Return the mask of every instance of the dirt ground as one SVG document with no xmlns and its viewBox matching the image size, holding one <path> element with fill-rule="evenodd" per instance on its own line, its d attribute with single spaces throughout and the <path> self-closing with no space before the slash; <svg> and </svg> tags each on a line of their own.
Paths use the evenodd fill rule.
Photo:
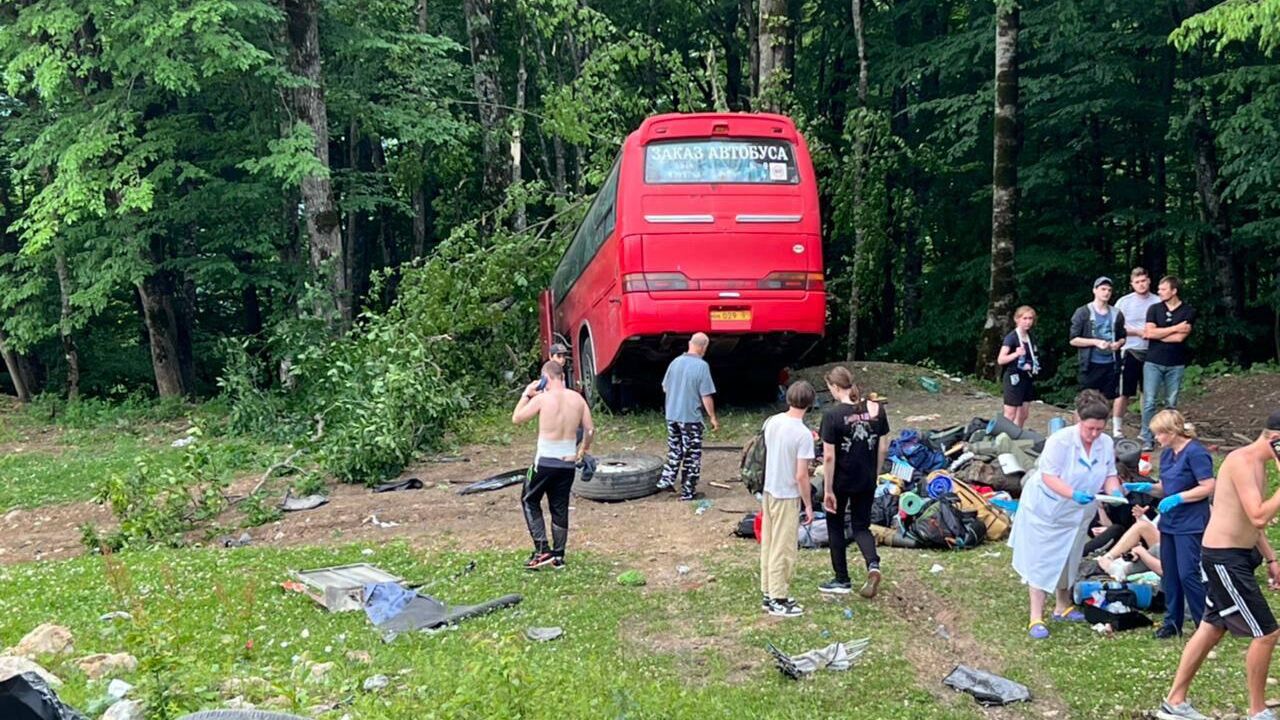
<svg viewBox="0 0 1280 720">
<path fill-rule="evenodd" d="M 1265 420 L 1270 413 L 1280 408 L 1280 374 L 1253 374 L 1253 375 L 1214 377 L 1179 402 L 1179 409 L 1197 428 L 1198 434 L 1208 443 L 1224 447 L 1243 445 L 1245 439 L 1251 440 L 1257 437 Z"/>
</svg>

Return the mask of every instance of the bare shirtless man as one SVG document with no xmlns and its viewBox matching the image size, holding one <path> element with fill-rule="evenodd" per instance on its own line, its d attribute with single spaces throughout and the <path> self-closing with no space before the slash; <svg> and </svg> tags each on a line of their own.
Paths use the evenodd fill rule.
<svg viewBox="0 0 1280 720">
<path fill-rule="evenodd" d="M 583 457 L 592 442 L 594 427 L 589 408 L 581 395 L 565 388 L 563 365 L 549 360 L 541 367 L 542 377 L 526 387 L 512 414 L 513 424 L 521 424 L 537 417 L 539 429 L 535 459 L 523 487 L 522 499 L 523 511 L 535 548 L 524 568 L 534 571 L 548 565 L 558 570 L 565 566 L 564 556 L 568 533 L 570 491 L 574 481 L 575 466 Z M 544 494 L 548 499 L 552 541 L 549 546 L 541 504 Z M 580 426 L 583 432 L 581 445 L 576 442 Z"/>
<path fill-rule="evenodd" d="M 1165 720 L 1209 720 L 1186 701 L 1188 687 L 1204 660 L 1228 630 L 1237 635 L 1252 638 L 1245 659 L 1249 704 L 1249 720 L 1275 720 L 1276 716 L 1265 704 L 1264 693 L 1272 654 L 1280 635 L 1280 630 L 1253 573 L 1262 560 L 1266 560 L 1269 587 L 1280 588 L 1280 564 L 1263 531 L 1280 510 L 1280 489 L 1265 499 L 1267 468 L 1274 462 L 1280 468 L 1280 410 L 1269 416 L 1262 433 L 1256 441 L 1229 454 L 1219 470 L 1212 513 L 1203 537 L 1201 567 L 1206 578 L 1207 608 L 1202 621 L 1184 649 L 1171 690 L 1155 717 Z"/>
</svg>

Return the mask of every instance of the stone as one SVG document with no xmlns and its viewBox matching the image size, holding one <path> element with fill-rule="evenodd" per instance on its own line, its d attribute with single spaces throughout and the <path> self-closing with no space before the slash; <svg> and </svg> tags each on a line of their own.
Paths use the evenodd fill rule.
<svg viewBox="0 0 1280 720">
<path fill-rule="evenodd" d="M 40 676 L 50 687 L 58 687 L 62 685 L 62 681 L 57 677 L 36 663 L 24 657 L 4 655 L 0 657 L 0 682 L 13 676 L 28 672 L 33 672 Z"/>
<path fill-rule="evenodd" d="M 75 661 L 76 665 L 92 680 L 97 680 L 107 675 L 131 673 L 137 669 L 138 661 L 134 656 L 126 653 L 99 653 L 83 657 Z"/>
<path fill-rule="evenodd" d="M 100 621 L 105 622 L 116 620 L 121 620 L 132 621 L 133 619 L 132 615 L 128 612 L 124 611 L 114 611 L 102 615 L 99 619 Z"/>
<path fill-rule="evenodd" d="M 23 637 L 15 647 L 11 649 L 11 654 L 32 657 L 39 655 L 55 655 L 71 653 L 74 649 L 72 632 L 63 626 L 47 623 L 40 625 Z"/>
<path fill-rule="evenodd" d="M 322 682 L 327 676 L 337 665 L 333 662 L 326 662 L 320 663 L 308 662 L 307 669 L 308 674 L 307 678 L 308 682 Z"/>
<path fill-rule="evenodd" d="M 271 690 L 271 684 L 264 678 L 255 676 L 235 677 L 227 678 L 221 685 L 221 693 L 229 696 L 238 695 L 262 695 Z"/>
<path fill-rule="evenodd" d="M 119 679 L 112 679 L 108 685 L 107 690 L 108 695 L 119 700 L 127 696 L 134 688 L 130 683 Z"/>
<path fill-rule="evenodd" d="M 375 691 L 387 687 L 390 681 L 387 675 L 379 674 L 365 679 L 362 686 L 365 691 Z"/>
<path fill-rule="evenodd" d="M 246 700 L 241 696 L 237 696 L 226 700 L 223 704 L 225 709 L 242 710 L 251 710 L 256 709 L 256 705 L 253 703 Z"/>
<path fill-rule="evenodd" d="M 355 650 L 346 652 L 345 657 L 350 662 L 365 664 L 370 664 L 372 660 L 370 653 L 362 650 Z"/>
<path fill-rule="evenodd" d="M 133 700 L 122 700 L 110 706 L 106 712 L 102 715 L 102 720 L 146 720 L 141 703 Z"/>
</svg>

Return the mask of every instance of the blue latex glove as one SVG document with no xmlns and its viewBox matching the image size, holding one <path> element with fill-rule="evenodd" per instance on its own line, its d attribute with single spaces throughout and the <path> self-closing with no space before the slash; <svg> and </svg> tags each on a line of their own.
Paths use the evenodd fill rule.
<svg viewBox="0 0 1280 720">
<path fill-rule="evenodd" d="M 1160 514 L 1165 514 L 1184 502 L 1184 497 L 1180 494 L 1176 494 L 1165 497 L 1158 505 L 1157 508 Z"/>
<path fill-rule="evenodd" d="M 1109 494 L 1114 497 L 1123 498 L 1124 496 L 1124 491 L 1118 487 L 1117 489 L 1110 491 Z"/>
<path fill-rule="evenodd" d="M 1080 505 L 1087 505 L 1095 501 L 1095 494 L 1079 490 L 1075 490 L 1072 495 L 1072 499 Z"/>
<path fill-rule="evenodd" d="M 1139 493 L 1150 493 L 1154 486 L 1154 483 L 1148 482 L 1127 482 L 1123 484 L 1124 489 L 1130 492 Z"/>
</svg>

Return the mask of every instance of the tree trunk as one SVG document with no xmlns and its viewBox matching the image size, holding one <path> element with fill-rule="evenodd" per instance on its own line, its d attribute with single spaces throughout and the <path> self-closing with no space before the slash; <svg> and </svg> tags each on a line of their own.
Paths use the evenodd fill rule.
<svg viewBox="0 0 1280 720">
<path fill-rule="evenodd" d="M 351 305 L 345 282 L 347 271 L 345 267 L 339 214 L 335 206 L 330 175 L 328 120 L 320 53 L 318 24 L 320 11 L 319 0 L 282 0 L 289 46 L 290 71 L 305 82 L 288 93 L 290 109 L 297 120 L 310 128 L 315 140 L 314 154 L 324 171 L 303 178 L 301 185 L 302 202 L 307 231 L 311 270 L 322 279 L 327 296 L 317 299 L 313 311 L 324 320 L 336 335 L 346 330 L 351 320 Z"/>
<path fill-rule="evenodd" d="M 34 383 L 28 370 L 17 352 L 12 349 L 7 340 L 7 334 L 0 328 L 0 352 L 19 401 L 24 404 L 31 402 L 32 398 L 31 388 Z"/>
<path fill-rule="evenodd" d="M 1212 284 L 1210 293 L 1231 317 L 1240 318 L 1243 313 L 1243 296 L 1237 262 L 1230 243 L 1231 229 L 1227 204 L 1221 193 L 1220 169 L 1216 153 L 1216 140 L 1205 105 L 1208 101 L 1199 86 L 1193 84 L 1190 95 L 1190 129 L 1193 153 L 1195 183 L 1200 217 L 1206 228 L 1200 236 L 1202 261 Z M 1238 344 L 1232 343 L 1230 347 L 1240 348 Z"/>
<path fill-rule="evenodd" d="M 740 0 L 739 20 L 743 25 L 746 31 L 749 77 L 744 94 L 750 96 L 744 99 L 742 110 L 750 110 L 754 98 L 758 97 L 759 91 L 760 63 L 760 50 L 758 42 L 759 30 L 756 0 Z"/>
<path fill-rule="evenodd" d="M 73 291 L 67 266 L 65 249 L 59 246 L 55 251 L 55 268 L 59 285 L 60 303 L 60 313 L 59 332 L 67 365 L 67 398 L 73 401 L 79 398 L 80 366 L 77 346 L 71 331 L 72 323 L 70 298 Z"/>
<path fill-rule="evenodd" d="M 512 182 L 517 185 L 522 182 L 523 142 L 524 116 L 527 78 L 525 42 L 522 36 L 518 51 L 518 65 L 516 83 L 516 91 L 515 112 L 512 119 L 512 136 L 510 149 Z M 526 210 L 524 201 L 518 199 L 513 218 L 513 229 L 522 232 L 527 226 Z"/>
<path fill-rule="evenodd" d="M 859 122 L 854 140 L 854 178 L 853 182 L 854 230 L 853 267 L 849 307 L 850 317 L 845 356 L 847 360 L 856 360 L 859 349 L 859 336 L 858 327 L 862 312 L 858 274 L 865 261 L 865 232 L 862 219 L 864 189 L 867 171 L 867 148 L 865 123 Z M 854 33 L 858 56 L 859 69 L 857 93 L 861 117 L 865 117 L 867 109 L 868 83 L 868 63 L 866 53 L 864 31 L 863 0 L 852 0 L 852 10 Z"/>
<path fill-rule="evenodd" d="M 786 71 L 791 44 L 791 34 L 787 0 L 759 0 L 759 75 L 758 88 L 760 109 L 775 112 L 781 111 L 780 94 L 791 84 Z"/>
<path fill-rule="evenodd" d="M 1017 45 L 1020 26 L 1019 9 L 1009 0 L 997 2 L 995 58 L 995 93 L 991 256 L 988 306 L 977 352 L 976 375 L 990 379 L 996 378 L 996 359 L 1002 339 L 1011 328 L 1015 299 L 1014 265 L 1018 195 L 1018 174 L 1017 163 L 1020 144 L 1018 121 L 1019 94 Z"/>
<path fill-rule="evenodd" d="M 172 280 L 165 271 L 155 271 L 136 285 L 148 333 L 157 391 L 160 397 L 179 397 L 189 394 L 189 388 L 184 379 L 182 368 L 178 311 L 175 300 Z"/>
<path fill-rule="evenodd" d="M 493 202 L 504 192 L 510 181 L 504 126 L 506 115 L 500 90 L 499 63 L 493 23 L 493 0 L 462 0 L 469 40 L 473 71 L 473 81 L 482 133 L 482 161 L 483 165 L 482 192 L 486 201 Z"/>
<path fill-rule="evenodd" d="M 360 244 L 359 230 L 360 212 L 351 206 L 345 214 L 345 237 L 343 241 L 343 264 L 344 272 L 343 287 L 347 289 L 353 310 L 359 306 L 360 294 L 356 285 L 357 265 L 358 261 L 357 256 Z M 346 140 L 347 152 L 347 167 L 351 180 L 348 186 L 353 187 L 360 172 L 360 127 L 357 119 L 353 116 L 349 122 Z"/>
</svg>

